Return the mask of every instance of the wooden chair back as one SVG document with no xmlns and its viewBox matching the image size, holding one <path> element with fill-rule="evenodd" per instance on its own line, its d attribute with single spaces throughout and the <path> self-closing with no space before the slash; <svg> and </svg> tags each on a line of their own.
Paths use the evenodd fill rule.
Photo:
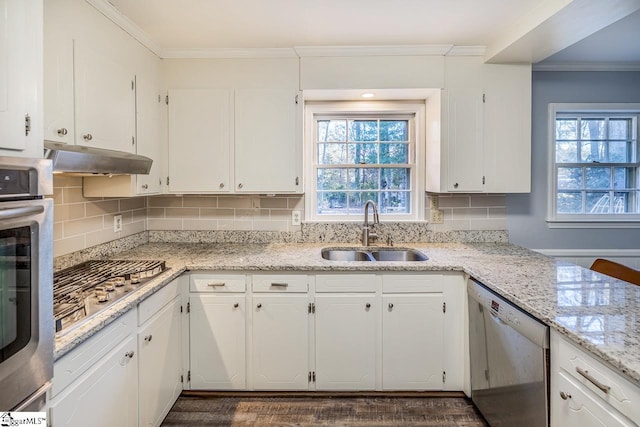
<svg viewBox="0 0 640 427">
<path fill-rule="evenodd" d="M 619 279 L 640 286 L 640 271 L 609 260 L 598 258 L 593 263 L 590 268 L 591 270 Z"/>
</svg>

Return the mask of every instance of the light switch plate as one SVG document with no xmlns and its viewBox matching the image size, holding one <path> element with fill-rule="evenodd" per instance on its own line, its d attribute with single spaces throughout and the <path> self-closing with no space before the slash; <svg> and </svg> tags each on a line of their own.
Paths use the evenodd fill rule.
<svg viewBox="0 0 640 427">
<path fill-rule="evenodd" d="M 436 224 L 443 224 L 444 220 L 444 214 L 442 210 L 436 209 L 430 209 L 429 212 L 429 223 Z"/>
<path fill-rule="evenodd" d="M 114 232 L 118 232 L 122 231 L 122 215 L 114 215 L 114 222 L 113 226 L 114 228 Z"/>
<path fill-rule="evenodd" d="M 301 211 L 297 210 L 293 210 L 295 211 L 292 211 L 291 222 L 292 225 L 296 226 L 301 224 Z"/>
</svg>

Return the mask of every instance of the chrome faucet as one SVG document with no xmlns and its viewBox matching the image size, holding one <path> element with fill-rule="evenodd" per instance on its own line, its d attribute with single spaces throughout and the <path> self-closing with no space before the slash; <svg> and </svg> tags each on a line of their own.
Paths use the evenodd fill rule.
<svg viewBox="0 0 640 427">
<path fill-rule="evenodd" d="M 370 240 L 374 240 L 378 238 L 378 236 L 376 233 L 370 232 L 370 228 L 368 218 L 369 205 L 373 208 L 373 224 L 379 224 L 379 217 L 377 207 L 374 201 L 369 200 L 365 203 L 364 210 L 364 221 L 362 233 L 362 246 L 369 246 Z"/>
</svg>

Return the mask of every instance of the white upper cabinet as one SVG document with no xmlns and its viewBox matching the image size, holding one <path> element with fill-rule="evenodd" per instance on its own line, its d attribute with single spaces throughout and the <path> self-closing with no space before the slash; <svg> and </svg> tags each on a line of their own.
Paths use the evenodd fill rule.
<svg viewBox="0 0 640 427">
<path fill-rule="evenodd" d="M 530 191 L 531 155 L 531 65 L 504 65 L 484 64 L 480 56 L 462 57 L 445 58 L 445 90 L 439 95 L 427 100 L 427 191 L 440 193 L 455 192 L 516 193 Z"/>
<path fill-rule="evenodd" d="M 169 191 L 178 193 L 201 192 L 232 192 L 231 175 L 232 160 L 231 153 L 231 134 L 230 121 L 231 91 L 224 89 L 209 89 L 205 90 L 169 90 L 169 145 L 168 149 Z"/>
<path fill-rule="evenodd" d="M 0 155 L 32 157 L 43 157 L 42 133 L 43 124 L 42 101 L 42 23 L 43 1 L 0 0 L 0 149 Z"/>
<path fill-rule="evenodd" d="M 294 58 L 270 59 L 166 60 L 163 64 L 169 97 L 168 114 L 169 127 L 168 150 L 168 190 L 172 193 L 289 193 L 302 191 L 302 102 L 298 103 L 298 60 Z"/>
</svg>

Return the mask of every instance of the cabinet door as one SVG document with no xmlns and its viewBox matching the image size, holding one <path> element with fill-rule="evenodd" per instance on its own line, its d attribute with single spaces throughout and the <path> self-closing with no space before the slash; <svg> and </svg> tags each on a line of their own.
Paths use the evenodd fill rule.
<svg viewBox="0 0 640 427">
<path fill-rule="evenodd" d="M 74 129 L 73 51 L 73 44 L 71 40 L 67 40 L 61 33 L 60 25 L 56 15 L 61 13 L 47 2 L 45 5 L 47 17 L 44 22 L 45 31 L 44 44 L 44 64 L 47 71 L 44 75 L 44 139 L 59 142 L 72 144 L 75 142 Z"/>
<path fill-rule="evenodd" d="M 482 100 L 483 92 L 481 88 L 451 88 L 446 90 L 447 107 L 445 111 L 447 115 L 447 127 L 446 142 L 448 149 L 448 182 L 447 187 L 448 191 L 475 192 L 483 190 L 483 104 Z"/>
<path fill-rule="evenodd" d="M 139 426 L 143 427 L 152 426 L 159 426 L 182 391 L 182 351 L 181 296 L 177 296 L 139 330 L 138 336 L 139 364 Z"/>
<path fill-rule="evenodd" d="M 383 390 L 441 390 L 443 386 L 443 296 L 440 292 L 430 294 L 397 294 L 383 295 L 382 317 L 383 321 L 382 348 Z M 418 331 L 420 333 L 407 333 L 408 329 Z"/>
<path fill-rule="evenodd" d="M 153 70 L 148 70 L 146 75 L 136 75 L 136 153 L 153 159 L 152 167 L 148 175 L 136 175 L 137 184 L 135 194 L 156 194 L 160 192 L 161 188 L 161 164 L 160 160 L 161 156 L 160 141 L 160 111 L 159 84 L 157 80 L 154 76 Z"/>
<path fill-rule="evenodd" d="M 79 380 L 68 387 L 65 392 L 56 397 L 50 406 L 50 421 L 52 426 L 73 426 L 84 427 L 89 425 L 97 427 L 126 426 L 134 427 L 138 425 L 138 367 L 136 349 L 136 336 L 132 335 L 101 360 Z"/>
<path fill-rule="evenodd" d="M 581 386 L 562 372 L 558 372 L 553 379 L 556 385 L 552 387 L 551 406 L 551 425 L 561 427 L 631 427 L 636 425 L 620 414 L 603 400 L 595 398 Z"/>
<path fill-rule="evenodd" d="M 308 324 L 309 326 L 308 299 L 307 294 L 293 295 L 264 295 L 254 294 L 252 307 L 254 311 L 252 325 L 253 336 L 252 345 L 253 387 L 257 389 L 268 390 L 308 390 L 309 354 Z"/>
<path fill-rule="evenodd" d="M 245 294 L 227 294 L 225 295 L 203 295 L 190 297 L 190 355 L 191 389 L 244 389 L 246 385 L 245 350 Z"/>
<path fill-rule="evenodd" d="M 75 120 L 75 127 L 76 144 L 128 152 L 134 152 L 135 118 L 135 78 L 134 73 L 124 68 L 123 65 L 105 55 L 96 48 L 87 44 L 76 41 L 74 45 Z"/>
<path fill-rule="evenodd" d="M 348 295 L 330 295 L 316 295 L 316 316 L 315 320 L 316 336 L 316 390 L 371 390 L 375 388 L 376 357 L 376 320 L 379 312 L 375 305 L 375 294 Z"/>
<path fill-rule="evenodd" d="M 241 192 L 265 192 L 269 193 L 301 191 L 301 174 L 302 156 L 301 109 L 296 100 L 297 92 L 290 90 L 243 90 L 236 90 L 235 103 L 235 190 Z"/>
<path fill-rule="evenodd" d="M 232 161 L 230 145 L 230 90 L 169 90 L 169 139 L 168 143 L 169 191 L 181 193 L 190 192 L 231 192 L 231 167 Z"/>
<path fill-rule="evenodd" d="M 42 83 L 42 42 L 43 36 L 42 23 L 43 5 L 42 1 L 0 0 L 0 149 L 11 150 L 2 154 L 42 157 Z M 25 131 L 25 120 L 27 114 L 31 121 L 31 129 L 27 135 Z"/>
</svg>

